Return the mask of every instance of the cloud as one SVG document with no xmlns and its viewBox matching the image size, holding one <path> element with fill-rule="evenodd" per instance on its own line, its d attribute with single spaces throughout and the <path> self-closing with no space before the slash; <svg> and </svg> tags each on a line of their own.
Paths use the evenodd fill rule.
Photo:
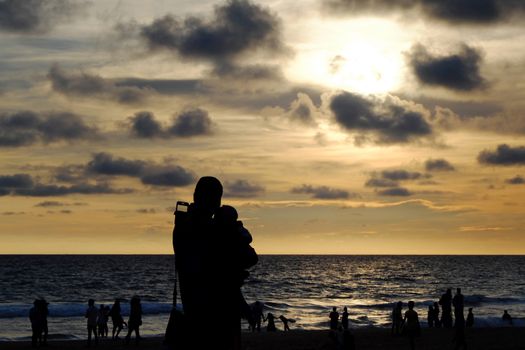
<svg viewBox="0 0 525 350">
<path fill-rule="evenodd" d="M 189 137 L 212 134 L 213 124 L 211 118 L 206 110 L 199 108 L 187 109 L 174 116 L 172 124 L 168 126 L 165 126 L 155 119 L 153 113 L 146 111 L 137 112 L 134 116 L 128 118 L 130 130 L 132 135 L 139 138 L 158 138 L 181 137 Z"/>
<path fill-rule="evenodd" d="M 115 82 L 96 75 L 86 73 L 74 74 L 70 74 L 66 72 L 56 64 L 50 68 L 48 75 L 53 90 L 70 97 L 93 98 L 100 98 L 117 102 L 123 104 L 136 104 L 145 101 L 154 92 L 145 88 L 142 89 L 135 86 L 126 86 L 121 83 L 120 85 Z"/>
<path fill-rule="evenodd" d="M 7 190 L 8 189 L 30 188 L 34 186 L 33 180 L 31 176 L 26 174 L 17 174 L 13 175 L 0 175 L 0 188 Z"/>
<path fill-rule="evenodd" d="M 152 138 L 159 137 L 164 135 L 161 124 L 156 120 L 154 115 L 150 112 L 146 111 L 137 112 L 134 116 L 127 118 L 129 119 L 131 131 L 134 136 L 140 138 Z"/>
<path fill-rule="evenodd" d="M 207 21 L 194 17 L 187 17 L 184 21 L 180 21 L 171 15 L 164 16 L 141 28 L 141 35 L 151 50 L 167 50 L 175 52 L 185 58 L 195 58 L 206 59 L 218 62 L 229 61 L 235 57 L 263 49 L 267 49 L 274 53 L 284 51 L 280 36 L 280 23 L 277 17 L 264 7 L 244 0 L 231 0 L 224 4 L 215 8 L 214 17 Z"/>
<path fill-rule="evenodd" d="M 102 152 L 93 154 L 92 160 L 87 163 L 84 170 L 88 173 L 110 176 L 126 176 L 139 178 L 143 184 L 158 186 L 175 186 L 173 187 L 185 186 L 193 183 L 195 179 L 195 174 L 191 171 L 176 165 L 160 165 L 149 161 L 139 160 L 132 160 L 121 157 L 115 157 L 111 154 Z"/>
<path fill-rule="evenodd" d="M 331 188 L 327 186 L 314 186 L 306 184 L 301 185 L 303 186 L 292 188 L 291 192 L 298 194 L 311 194 L 312 198 L 329 200 L 336 199 L 343 199 L 356 198 L 360 196 L 355 193 L 351 193 L 343 189 Z"/>
<path fill-rule="evenodd" d="M 515 176 L 515 177 L 508 179 L 505 180 L 505 182 L 512 185 L 525 184 L 525 180 L 522 176 L 518 175 Z"/>
<path fill-rule="evenodd" d="M 402 187 L 393 187 L 395 188 L 391 188 L 383 190 L 376 192 L 380 195 L 387 196 L 412 196 L 410 195 L 414 194 L 407 189 Z"/>
<path fill-rule="evenodd" d="M 400 13 L 405 15 L 404 18 L 418 17 L 422 14 L 427 18 L 434 19 L 448 23 L 459 24 L 487 24 L 506 20 L 515 16 L 522 16 L 525 9 L 525 5 L 520 1 L 496 0 L 385 0 L 377 0 L 373 1 L 365 0 L 331 0 L 323 3 L 324 8 L 333 14 L 339 15 L 346 14 L 350 15 L 369 14 L 382 15 L 394 13 Z"/>
<path fill-rule="evenodd" d="M 33 205 L 36 207 L 54 207 L 73 206 L 82 206 L 87 205 L 87 203 L 77 202 L 72 203 L 68 203 L 56 201 L 43 201 Z"/>
<path fill-rule="evenodd" d="M 284 81 L 285 79 L 281 69 L 279 65 L 258 64 L 242 65 L 234 64 L 231 62 L 217 62 L 212 71 L 213 74 L 221 78 L 226 78 L 234 80 L 249 81 L 262 81 L 266 80 L 273 81 Z"/>
<path fill-rule="evenodd" d="M 173 166 L 162 169 L 158 169 L 150 172 L 148 170 L 145 174 L 141 175 L 141 183 L 156 186 L 174 186 L 178 187 L 185 186 L 192 184 L 195 180 L 195 176 L 192 172 L 185 169 L 179 166 Z"/>
<path fill-rule="evenodd" d="M 410 181 L 422 179 L 427 179 L 433 177 L 429 174 L 423 174 L 419 172 L 413 172 L 402 169 L 396 169 L 392 170 L 384 170 L 380 172 L 373 172 L 370 179 L 365 183 L 365 187 L 385 188 L 376 192 L 380 195 L 389 196 L 409 196 L 414 194 L 405 188 L 400 186 L 399 183 L 403 181 Z"/>
<path fill-rule="evenodd" d="M 381 174 L 382 178 L 394 181 L 413 180 L 420 179 L 418 178 L 425 177 L 429 177 L 417 172 L 411 172 L 404 170 L 385 170 L 381 172 Z"/>
<path fill-rule="evenodd" d="M 306 125 L 316 125 L 316 116 L 318 112 L 318 109 L 308 95 L 304 93 L 298 93 L 297 98 L 291 103 L 289 111 L 286 115 L 289 120 L 300 123 Z"/>
<path fill-rule="evenodd" d="M 423 111 L 407 103 L 398 99 L 389 97 L 383 100 L 375 98 L 366 98 L 362 96 L 348 92 L 343 91 L 332 97 L 329 106 L 335 117 L 336 122 L 345 129 L 349 131 L 356 131 L 362 133 L 373 133 L 376 137 L 374 142 L 387 144 L 396 143 L 405 143 L 425 137 L 432 136 L 433 132 L 431 124 L 427 120 Z"/>
<path fill-rule="evenodd" d="M 451 163 L 444 159 L 428 159 L 425 163 L 425 167 L 426 171 L 432 172 L 433 171 L 454 171 L 456 170 L 454 166 Z"/>
<path fill-rule="evenodd" d="M 0 3 L 0 30 L 18 33 L 44 33 L 50 30 L 57 25 L 69 22 L 88 2 L 61 0 L 2 0 Z"/>
<path fill-rule="evenodd" d="M 93 155 L 93 159 L 87 163 L 86 170 L 93 173 L 105 175 L 115 175 L 138 176 L 143 172 L 146 166 L 146 162 L 139 160 L 130 160 L 120 157 L 113 157 L 111 154 L 102 152 Z"/>
<path fill-rule="evenodd" d="M 479 163 L 489 165 L 513 166 L 514 165 L 525 165 L 525 146 L 521 146 L 513 147 L 506 144 L 500 144 L 495 151 L 485 150 L 480 153 L 477 158 Z"/>
<path fill-rule="evenodd" d="M 131 189 L 112 189 L 108 183 L 99 183 L 95 184 L 83 183 L 77 184 L 70 186 L 62 186 L 51 184 L 43 184 L 35 180 L 28 174 L 16 174 L 14 175 L 0 175 L 0 194 L 3 195 L 38 196 L 59 196 L 71 194 L 106 194 L 113 193 L 117 194 L 122 193 L 130 193 Z M 42 206 L 49 206 L 55 203 L 52 202 L 42 202 Z"/>
<path fill-rule="evenodd" d="M 398 182 L 393 180 L 380 178 L 374 177 L 373 177 L 368 180 L 365 184 L 366 187 L 394 187 L 398 186 Z"/>
<path fill-rule="evenodd" d="M 40 113 L 29 111 L 20 111 L 11 113 L 0 113 L 0 147 L 19 147 L 33 144 L 38 142 L 49 143 L 63 141 L 73 142 L 79 139 L 94 139 L 99 137 L 97 129 L 86 125 L 81 117 L 75 114 L 67 112 L 46 112 Z"/>
<path fill-rule="evenodd" d="M 181 137 L 189 137 L 201 135 L 211 134 L 212 130 L 212 123 L 207 111 L 199 108 L 195 108 L 193 109 L 188 109 L 183 111 L 175 117 L 172 124 L 167 131 L 169 135 Z"/>
<path fill-rule="evenodd" d="M 431 86 L 438 86 L 447 88 L 458 91 L 470 91 L 482 88 L 486 86 L 486 80 L 480 75 L 481 53 L 477 50 L 463 43 L 459 52 L 451 55 L 434 56 L 430 54 L 424 46 L 420 45 L 414 46 L 408 55 L 410 65 L 414 72 L 420 83 Z"/>
<path fill-rule="evenodd" d="M 232 198 L 247 198 L 256 197 L 262 195 L 265 191 L 265 187 L 255 184 L 243 179 L 239 179 L 232 182 L 225 182 L 225 189 L 224 196 Z"/>
</svg>

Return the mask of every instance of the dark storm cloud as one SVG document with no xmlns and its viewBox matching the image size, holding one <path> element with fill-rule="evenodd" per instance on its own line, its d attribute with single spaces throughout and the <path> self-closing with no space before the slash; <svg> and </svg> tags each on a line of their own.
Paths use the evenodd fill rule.
<svg viewBox="0 0 525 350">
<path fill-rule="evenodd" d="M 0 30 L 18 33 L 42 33 L 48 31 L 55 26 L 67 22 L 85 6 L 87 2 L 63 0 L 2 0 L 0 3 Z"/>
<path fill-rule="evenodd" d="M 210 134 L 212 130 L 212 123 L 207 111 L 199 108 L 192 109 L 188 109 L 175 116 L 173 123 L 167 130 L 168 134 L 180 137 L 189 137 L 193 136 Z"/>
<path fill-rule="evenodd" d="M 500 144 L 495 151 L 485 150 L 480 153 L 477 158 L 479 163 L 489 165 L 513 166 L 514 165 L 525 165 L 525 146 L 521 146 L 513 147 L 506 144 Z"/>
<path fill-rule="evenodd" d="M 151 90 L 143 89 L 133 86 L 125 86 L 116 84 L 115 82 L 96 75 L 84 73 L 78 74 L 71 74 L 65 71 L 57 65 L 53 65 L 50 69 L 48 75 L 54 91 L 61 93 L 67 96 L 99 98 L 107 99 L 124 104 L 134 104 L 142 102 L 152 94 Z"/>
<path fill-rule="evenodd" d="M 420 111 L 414 111 L 405 106 L 397 104 L 391 101 L 380 101 L 376 99 L 368 99 L 356 94 L 345 92 L 341 92 L 332 98 L 329 106 L 335 117 L 336 122 L 346 130 L 362 132 L 366 133 L 370 132 L 377 135 L 376 143 L 405 143 L 420 138 L 432 135 L 432 127 Z"/>
<path fill-rule="evenodd" d="M 453 171 L 456 169 L 455 168 L 451 163 L 444 159 L 428 159 L 425 163 L 425 169 L 430 172 L 433 171 Z"/>
<path fill-rule="evenodd" d="M 159 186 L 180 187 L 189 185 L 193 183 L 195 179 L 193 172 L 187 170 L 179 166 L 171 166 L 163 169 L 159 169 L 151 171 L 146 171 L 146 173 L 141 176 L 141 182 L 148 185 Z"/>
<path fill-rule="evenodd" d="M 146 166 L 146 162 L 139 160 L 130 160 L 120 157 L 113 157 L 111 154 L 102 152 L 93 155 L 93 159 L 87 163 L 86 170 L 93 173 L 104 175 L 115 175 L 138 176 L 143 172 Z"/>
<path fill-rule="evenodd" d="M 224 196 L 231 198 L 249 198 L 256 197 L 261 195 L 265 192 L 265 188 L 261 185 L 255 184 L 243 179 L 239 179 L 232 182 L 226 182 L 225 187 Z"/>
<path fill-rule="evenodd" d="M 459 52 L 451 55 L 435 56 L 431 55 L 424 46 L 420 45 L 414 46 L 408 56 L 410 65 L 419 81 L 423 84 L 434 86 L 438 86 L 460 91 L 469 91 L 482 88 L 486 86 L 486 82 L 480 73 L 480 66 L 482 59 L 479 51 L 464 44 L 461 48 Z"/>
<path fill-rule="evenodd" d="M 363 13 L 383 15 L 384 14 L 404 12 L 407 16 L 417 16 L 417 11 L 422 12 L 426 17 L 450 23 L 483 24 L 505 20 L 513 16 L 522 16 L 525 9 L 523 2 L 519 0 L 377 0 L 373 1 L 369 0 L 331 0 L 327 2 L 323 2 L 324 7 L 336 15 L 346 14 L 353 15 Z"/>
<path fill-rule="evenodd" d="M 224 5 L 215 7 L 214 17 L 208 21 L 193 17 L 188 17 L 184 21 L 180 21 L 171 15 L 167 15 L 141 28 L 141 36 L 152 50 L 162 49 L 177 52 L 180 56 L 188 58 L 201 58 L 216 61 L 227 61 L 236 56 L 262 48 L 268 49 L 274 52 L 282 52 L 283 46 L 280 37 L 280 23 L 277 17 L 264 7 L 244 0 L 231 0 Z"/>
<path fill-rule="evenodd" d="M 414 194 L 407 189 L 402 187 L 394 187 L 396 188 L 391 188 L 383 190 L 376 192 L 380 195 L 387 196 L 412 196 L 410 195 Z"/>
<path fill-rule="evenodd" d="M 314 186 L 306 184 L 301 185 L 303 186 L 292 188 L 291 192 L 298 194 L 310 194 L 313 198 L 330 200 L 333 199 L 346 199 L 359 197 L 359 195 L 355 193 L 350 193 L 345 190 L 335 188 L 331 188 L 327 186 Z"/>
<path fill-rule="evenodd" d="M 525 184 L 525 180 L 522 176 L 518 175 L 515 176 L 515 177 L 508 179 L 505 180 L 505 182 L 512 185 Z"/>
<path fill-rule="evenodd" d="M 211 135 L 213 123 L 206 110 L 198 108 L 184 110 L 173 118 L 171 125 L 165 126 L 155 119 L 153 113 L 146 111 L 137 112 L 134 116 L 128 118 L 130 130 L 132 135 L 139 138 L 151 138 L 190 137 L 204 135 Z"/>
<path fill-rule="evenodd" d="M 160 165 L 149 161 L 139 160 L 132 160 L 121 157 L 116 157 L 108 153 L 101 152 L 94 154 L 92 160 L 87 163 L 85 167 L 85 176 L 92 174 L 111 176 L 126 176 L 139 178 L 143 184 L 155 186 L 165 186 L 176 187 L 189 185 L 195 181 L 195 175 L 193 172 L 176 165 Z"/>
<path fill-rule="evenodd" d="M 56 112 L 38 113 L 30 111 L 20 111 L 11 113 L 4 113 L 0 112 L 0 147 L 17 147 L 29 145 L 39 142 L 48 143 L 62 141 L 74 141 L 80 139 L 92 139 L 98 136 L 97 129 L 86 125 L 80 116 L 67 112 Z"/>
</svg>

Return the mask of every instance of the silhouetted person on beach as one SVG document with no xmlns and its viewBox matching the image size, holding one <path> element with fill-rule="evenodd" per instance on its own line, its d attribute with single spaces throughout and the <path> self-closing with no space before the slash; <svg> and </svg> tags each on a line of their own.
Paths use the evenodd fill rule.
<svg viewBox="0 0 525 350">
<path fill-rule="evenodd" d="M 403 323 L 402 306 L 402 302 L 400 301 L 395 304 L 395 305 L 392 311 L 391 317 L 392 319 L 392 323 L 391 334 L 394 335 L 400 335 L 401 331 L 402 321 Z"/>
<path fill-rule="evenodd" d="M 409 301 L 408 305 L 408 309 L 405 314 L 403 321 L 403 334 L 409 338 L 411 349 L 414 350 L 415 348 L 415 338 L 420 336 L 420 326 L 417 312 L 414 309 L 415 304 L 413 301 Z"/>
<path fill-rule="evenodd" d="M 341 322 L 343 329 L 348 329 L 349 327 L 349 315 L 346 305 L 343 310 L 343 312 L 341 318 Z"/>
<path fill-rule="evenodd" d="M 137 345 L 141 338 L 139 328 L 142 324 L 142 309 L 139 297 L 135 296 L 130 300 L 130 313 L 128 321 L 128 332 L 126 336 L 125 341 L 126 345 L 129 344 L 132 332 L 135 331 L 135 341 Z"/>
<path fill-rule="evenodd" d="M 272 313 L 268 313 L 264 321 L 267 321 L 267 332 L 273 332 L 277 330 L 275 324 L 275 317 Z"/>
<path fill-rule="evenodd" d="M 455 342 L 455 347 L 454 349 L 456 350 L 461 348 L 466 350 L 467 348 L 466 340 L 465 335 L 465 319 L 462 317 L 456 319 L 454 326 L 455 329 L 455 333 L 453 341 Z"/>
<path fill-rule="evenodd" d="M 107 323 L 108 321 L 108 311 L 105 306 L 104 304 L 101 304 L 99 309 L 98 312 L 97 325 L 98 331 L 98 335 L 100 338 L 107 337 L 108 329 Z"/>
<path fill-rule="evenodd" d="M 175 336 L 178 348 L 189 349 L 216 349 L 235 350 L 240 348 L 241 308 L 241 298 L 240 286 L 246 275 L 245 271 L 246 265 L 242 260 L 243 253 L 242 246 L 252 248 L 244 241 L 237 222 L 233 225 L 220 222 L 214 216 L 220 212 L 223 189 L 219 179 L 207 176 L 199 179 L 194 192 L 194 202 L 186 207 L 186 213 L 181 210 L 176 212 L 173 240 L 178 281 L 184 313 L 185 332 L 180 332 Z M 208 329 L 205 337 L 202 336 L 202 317 L 209 314 L 209 307 L 218 303 L 226 311 L 220 321 Z"/>
<path fill-rule="evenodd" d="M 332 312 L 331 311 L 329 315 L 330 321 L 330 330 L 335 331 L 337 331 L 338 328 L 339 314 L 336 307 L 333 307 Z"/>
<path fill-rule="evenodd" d="M 250 325 L 252 332 L 256 330 L 260 333 L 261 325 L 261 324 L 264 318 L 263 313 L 264 304 L 259 301 L 257 301 L 250 305 L 252 316 L 252 324 L 250 324 Z"/>
<path fill-rule="evenodd" d="M 282 321 L 283 325 L 283 330 L 286 331 L 290 331 L 289 324 L 290 323 L 295 323 L 295 320 L 293 319 L 289 319 L 282 315 L 278 318 Z"/>
<path fill-rule="evenodd" d="M 31 324 L 32 334 L 31 340 L 32 342 L 32 347 L 44 346 L 46 344 L 43 337 L 45 327 L 47 330 L 47 306 L 44 300 L 35 299 L 32 307 L 29 312 L 29 316 Z M 46 336 L 47 339 L 47 333 Z"/>
<path fill-rule="evenodd" d="M 435 314 L 434 309 L 432 305 L 429 305 L 427 315 L 427 323 L 429 328 L 433 328 L 434 326 Z"/>
<path fill-rule="evenodd" d="M 442 313 L 441 324 L 446 328 L 452 328 L 452 294 L 451 289 L 447 289 L 446 293 L 442 295 L 439 301 L 440 306 L 441 305 L 442 309 Z"/>
<path fill-rule="evenodd" d="M 453 299 L 452 303 L 454 307 L 454 314 L 455 322 L 459 322 L 457 321 L 459 320 L 465 321 L 464 314 L 464 297 L 462 293 L 461 292 L 461 288 L 457 288 L 456 294 Z"/>
<path fill-rule="evenodd" d="M 97 328 L 97 323 L 98 311 L 96 307 L 95 308 L 94 300 L 89 298 L 88 303 L 88 307 L 85 314 L 85 318 L 87 318 L 87 327 L 88 333 L 87 346 L 90 347 L 91 345 L 91 337 L 93 333 L 95 340 L 95 345 L 99 344 L 98 343 Z"/>
<path fill-rule="evenodd" d="M 441 326 L 441 321 L 439 315 L 440 317 L 440 310 L 438 302 L 434 302 L 434 308 L 433 306 L 434 314 L 434 325 L 435 327 L 440 328 Z"/>
<path fill-rule="evenodd" d="M 42 318 L 42 336 L 41 345 L 43 346 L 47 346 L 48 330 L 48 322 L 47 318 L 49 314 L 49 312 L 48 307 L 49 303 L 47 303 L 45 299 L 41 299 L 39 304 L 41 316 Z"/>
<path fill-rule="evenodd" d="M 109 312 L 108 316 L 111 317 L 113 325 L 112 332 L 112 339 L 118 339 L 118 337 L 123 328 L 123 325 L 126 324 L 121 314 L 121 310 L 120 301 L 119 299 L 116 299 L 114 303 Z"/>
<path fill-rule="evenodd" d="M 473 308 L 469 308 L 466 320 L 466 328 L 472 328 L 474 324 L 474 321 Z"/>
<path fill-rule="evenodd" d="M 511 316 L 506 309 L 505 311 L 504 309 L 504 314 L 502 316 L 502 321 L 511 325 L 513 324 L 513 320 Z"/>
</svg>

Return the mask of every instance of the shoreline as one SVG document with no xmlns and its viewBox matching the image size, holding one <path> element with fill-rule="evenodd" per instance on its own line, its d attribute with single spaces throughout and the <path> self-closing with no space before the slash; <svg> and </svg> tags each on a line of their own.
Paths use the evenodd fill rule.
<svg viewBox="0 0 525 350">
<path fill-rule="evenodd" d="M 337 345 L 331 337 L 329 330 L 293 330 L 289 332 L 280 331 L 268 332 L 242 333 L 242 350 L 269 350 L 276 349 L 297 350 L 316 350 L 337 349 Z M 491 327 L 489 328 L 472 328 L 466 330 L 466 340 L 470 349 L 492 350 L 507 349 L 525 349 L 525 327 Z M 409 349 L 408 338 L 400 336 L 392 337 L 389 329 L 381 328 L 352 329 L 355 340 L 356 349 Z M 431 328 L 423 328 L 421 337 L 416 338 L 416 349 L 450 349 L 454 348 L 453 338 L 455 329 Z M 117 341 L 105 338 L 99 342 L 95 349 L 114 349 L 137 348 L 146 350 L 153 349 L 166 349 L 162 344 L 163 337 L 154 336 L 143 338 L 137 347 L 133 337 L 129 346 L 125 346 L 122 337 Z M 58 349 L 86 349 L 86 340 L 61 340 L 48 340 L 49 348 Z M 17 350 L 31 348 L 31 341 L 2 341 L 0 344 L 3 350 Z"/>
</svg>

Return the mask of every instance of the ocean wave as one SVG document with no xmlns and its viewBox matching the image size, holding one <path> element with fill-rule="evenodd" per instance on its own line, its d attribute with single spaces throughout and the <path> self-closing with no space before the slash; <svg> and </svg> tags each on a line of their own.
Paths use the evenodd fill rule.
<svg viewBox="0 0 525 350">
<path fill-rule="evenodd" d="M 49 308 L 49 317 L 83 317 L 87 308 L 87 304 L 83 303 L 50 303 Z M 29 311 L 33 305 L 29 304 L 0 304 L 0 318 L 29 317 Z M 169 314 L 172 308 L 172 303 L 150 302 L 142 302 L 142 310 L 144 315 Z M 125 303 L 121 304 L 122 315 L 125 316 L 129 315 L 129 305 Z M 95 305 L 98 307 L 102 304 L 111 307 L 112 303 L 108 302 L 109 303 L 102 303 Z"/>
</svg>

